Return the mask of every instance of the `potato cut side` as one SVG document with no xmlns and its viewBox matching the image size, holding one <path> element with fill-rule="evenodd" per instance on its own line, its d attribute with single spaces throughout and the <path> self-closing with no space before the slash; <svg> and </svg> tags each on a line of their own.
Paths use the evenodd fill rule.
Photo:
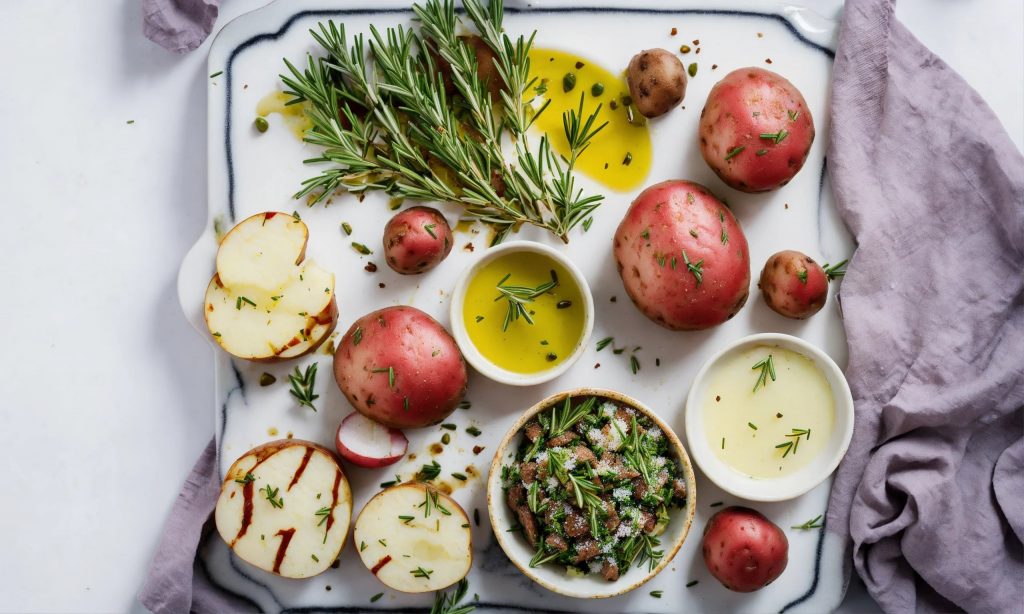
<svg viewBox="0 0 1024 614">
<path fill-rule="evenodd" d="M 247 218 L 234 227 L 222 240 L 218 251 L 216 263 L 218 273 L 223 283 L 228 286 L 266 286 L 273 287 L 285 284 L 292 277 L 296 265 L 302 262 L 309 231 L 302 221 L 288 214 L 277 212 L 265 212 Z"/>
<path fill-rule="evenodd" d="M 306 227 L 302 222 L 286 214 L 265 213 L 248 218 L 233 229 L 223 240 L 217 256 L 218 271 L 208 286 L 204 311 L 209 330 L 221 347 L 235 356 L 254 361 L 271 361 L 297 357 L 316 349 L 333 331 L 337 320 L 334 275 L 310 261 L 301 262 L 305 246 Z"/>
<path fill-rule="evenodd" d="M 261 569 L 289 578 L 307 578 L 325 571 L 339 555 L 345 542 L 352 514 L 352 499 L 348 481 L 333 454 L 323 447 L 306 441 L 292 439 L 272 442 L 249 451 L 232 465 L 223 484 L 215 512 L 215 521 L 219 534 L 241 559 Z"/>
<path fill-rule="evenodd" d="M 385 489 L 370 500 L 360 513 L 355 524 L 354 541 L 364 564 L 382 583 L 395 590 L 410 593 L 436 591 L 452 585 L 467 574 L 472 562 L 471 532 L 468 518 L 463 510 L 453 499 L 426 485 L 409 483 Z"/>
</svg>

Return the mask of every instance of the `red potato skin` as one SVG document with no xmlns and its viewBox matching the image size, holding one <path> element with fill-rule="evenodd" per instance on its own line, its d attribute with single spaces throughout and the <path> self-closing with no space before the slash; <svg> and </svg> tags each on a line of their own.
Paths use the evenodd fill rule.
<svg viewBox="0 0 1024 614">
<path fill-rule="evenodd" d="M 728 589 L 738 592 L 752 592 L 767 586 L 782 574 L 788 563 L 788 539 L 783 531 L 757 511 L 743 507 L 727 507 L 710 518 L 704 530 L 702 546 L 704 561 L 710 573 Z"/>
<path fill-rule="evenodd" d="M 468 381 L 466 363 L 454 339 L 438 322 L 422 311 L 409 306 L 396 306 L 375 311 L 356 320 L 341 339 L 334 356 L 334 372 L 336 381 L 343 394 L 357 411 L 383 425 L 394 428 L 418 428 L 440 423 L 454 410 L 465 395 Z M 389 386 L 388 367 L 393 368 L 395 375 L 394 387 Z"/>
<path fill-rule="evenodd" d="M 343 419 L 336 433 L 335 442 L 338 454 L 343 459 L 357 466 L 365 468 L 378 468 L 394 464 L 404 456 L 408 447 L 408 440 L 400 430 L 388 427 L 389 435 L 392 441 L 397 440 L 402 443 L 401 451 L 395 455 L 379 457 L 369 457 L 358 453 L 348 447 L 343 436 L 345 425 L 349 417 L 357 415 L 353 413 Z"/>
<path fill-rule="evenodd" d="M 805 319 L 817 313 L 825 304 L 828 294 L 828 280 L 823 268 L 810 257 L 798 251 L 786 250 L 772 255 L 766 263 L 761 273 L 758 285 L 766 303 L 774 312 L 786 317 L 796 319 Z M 806 271 L 805 282 L 800 279 L 801 271 Z"/>
<path fill-rule="evenodd" d="M 451 228 L 444 217 L 438 210 L 427 207 L 418 206 L 402 211 L 391 218 L 385 227 L 383 241 L 386 263 L 395 271 L 404 275 L 410 275 L 423 273 L 435 267 L 449 255 L 453 244 Z M 431 226 L 429 232 L 426 226 Z"/>
<path fill-rule="evenodd" d="M 728 74 L 712 88 L 702 112 L 699 127 L 700 148 L 704 160 L 724 182 L 735 189 L 750 193 L 770 191 L 787 184 L 804 165 L 815 137 L 813 118 L 802 95 L 793 84 L 780 75 L 760 68 L 751 67 L 736 70 Z M 781 142 L 762 138 L 760 134 L 775 134 L 784 129 L 789 133 Z M 743 150 L 730 157 L 730 152 L 741 146 Z"/>
<path fill-rule="evenodd" d="M 617 229 L 614 239 L 614 255 L 626 292 L 643 314 L 660 325 L 673 330 L 701 330 L 720 324 L 733 317 L 745 303 L 749 294 L 750 270 L 748 245 L 739 223 L 728 208 L 703 186 L 685 180 L 671 180 L 648 187 L 634 201 Z M 682 255 L 684 251 L 692 264 L 703 260 L 702 281 L 698 286 L 695 275 L 685 265 Z M 670 265 L 673 257 L 677 259 L 675 269 Z"/>
</svg>

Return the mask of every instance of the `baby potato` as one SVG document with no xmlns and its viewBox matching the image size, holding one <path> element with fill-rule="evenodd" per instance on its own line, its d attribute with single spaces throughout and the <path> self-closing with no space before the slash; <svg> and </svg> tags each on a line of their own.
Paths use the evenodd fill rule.
<svg viewBox="0 0 1024 614">
<path fill-rule="evenodd" d="M 723 509 L 710 518 L 704 530 L 702 545 L 703 559 L 710 573 L 728 589 L 737 592 L 752 592 L 765 587 L 780 576 L 788 564 L 788 539 L 781 529 L 757 511 L 749 508 L 734 506 Z"/>
<path fill-rule="evenodd" d="M 809 153 L 815 134 L 813 120 L 803 96 L 795 86 L 779 74 L 756 67 L 737 69 L 728 74 L 712 88 L 701 114 L 699 132 L 701 152 L 705 161 L 724 182 L 735 189 L 750 193 L 770 191 L 787 184 L 801 169 Z"/>
<path fill-rule="evenodd" d="M 649 118 L 657 117 L 668 112 L 683 100 L 687 82 L 686 72 L 680 60 L 673 54 L 663 49 L 656 49 L 643 50 L 632 58 L 627 68 L 627 81 L 631 97 L 639 112 Z"/>
<path fill-rule="evenodd" d="M 829 278 L 822 267 L 807 255 L 795 250 L 785 250 L 770 256 L 761 273 L 758 285 L 766 303 L 772 310 L 786 317 L 797 319 L 805 319 L 817 313 L 824 305 L 827 299 Z"/>
<path fill-rule="evenodd" d="M 386 262 L 390 268 L 403 275 L 411 275 L 423 273 L 435 267 L 449 255 L 453 243 L 451 228 L 442 214 L 437 210 L 429 207 L 417 206 L 398 213 L 387 224 L 384 231 L 383 243 Z"/>
</svg>

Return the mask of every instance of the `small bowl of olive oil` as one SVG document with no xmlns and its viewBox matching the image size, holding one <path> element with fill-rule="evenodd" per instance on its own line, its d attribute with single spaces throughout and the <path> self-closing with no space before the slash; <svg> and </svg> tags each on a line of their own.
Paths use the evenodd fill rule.
<svg viewBox="0 0 1024 614">
<path fill-rule="evenodd" d="M 453 293 L 451 308 L 451 323 L 454 336 L 467 361 L 480 373 L 492 380 L 509 385 L 528 386 L 550 381 L 568 370 L 582 354 L 592 333 L 594 308 L 592 294 L 582 273 L 566 256 L 546 245 L 529 241 L 512 241 L 489 249 L 484 256 L 462 273 Z"/>
</svg>

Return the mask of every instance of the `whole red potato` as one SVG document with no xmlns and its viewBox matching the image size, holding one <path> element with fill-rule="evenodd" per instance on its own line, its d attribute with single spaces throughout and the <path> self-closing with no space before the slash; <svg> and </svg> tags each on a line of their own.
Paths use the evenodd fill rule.
<svg viewBox="0 0 1024 614">
<path fill-rule="evenodd" d="M 768 585 L 782 574 L 788 564 L 788 540 L 781 529 L 755 510 L 743 507 L 734 506 L 723 509 L 710 518 L 704 530 L 702 545 L 704 562 L 710 573 L 728 589 L 739 592 L 753 592 Z"/>
<path fill-rule="evenodd" d="M 760 68 L 750 67 L 732 71 L 714 86 L 701 113 L 699 131 L 701 152 L 705 161 L 725 183 L 734 188 L 746 192 L 762 192 L 776 189 L 788 183 L 804 165 L 815 136 L 813 119 L 802 95 L 793 84 L 780 75 Z"/>
<path fill-rule="evenodd" d="M 401 274 L 408 275 L 423 273 L 435 267 L 450 253 L 453 243 L 451 229 L 443 215 L 437 210 L 429 207 L 417 206 L 403 211 L 392 217 L 385 227 L 383 240 L 385 259 L 390 268 Z"/>
<path fill-rule="evenodd" d="M 697 330 L 715 326 L 733 317 L 745 303 L 749 293 L 750 269 L 747 241 L 738 222 L 730 210 L 703 186 L 690 181 L 670 180 L 648 187 L 634 201 L 617 229 L 614 239 L 614 256 L 627 293 L 644 315 L 661 325 L 674 330 Z"/>
<path fill-rule="evenodd" d="M 808 256 L 798 251 L 785 250 L 770 256 L 761 273 L 758 285 L 766 303 L 772 310 L 786 317 L 797 319 L 805 319 L 817 313 L 826 302 L 828 291 L 828 279 L 823 268 Z"/>
<path fill-rule="evenodd" d="M 334 357 L 334 373 L 337 384 L 348 401 L 359 413 L 385 426 L 395 428 L 417 428 L 439 423 L 453 411 L 465 395 L 468 379 L 465 361 L 454 339 L 437 321 L 418 309 L 406 306 L 396 306 L 375 311 L 358 319 L 339 341 Z"/>
</svg>

